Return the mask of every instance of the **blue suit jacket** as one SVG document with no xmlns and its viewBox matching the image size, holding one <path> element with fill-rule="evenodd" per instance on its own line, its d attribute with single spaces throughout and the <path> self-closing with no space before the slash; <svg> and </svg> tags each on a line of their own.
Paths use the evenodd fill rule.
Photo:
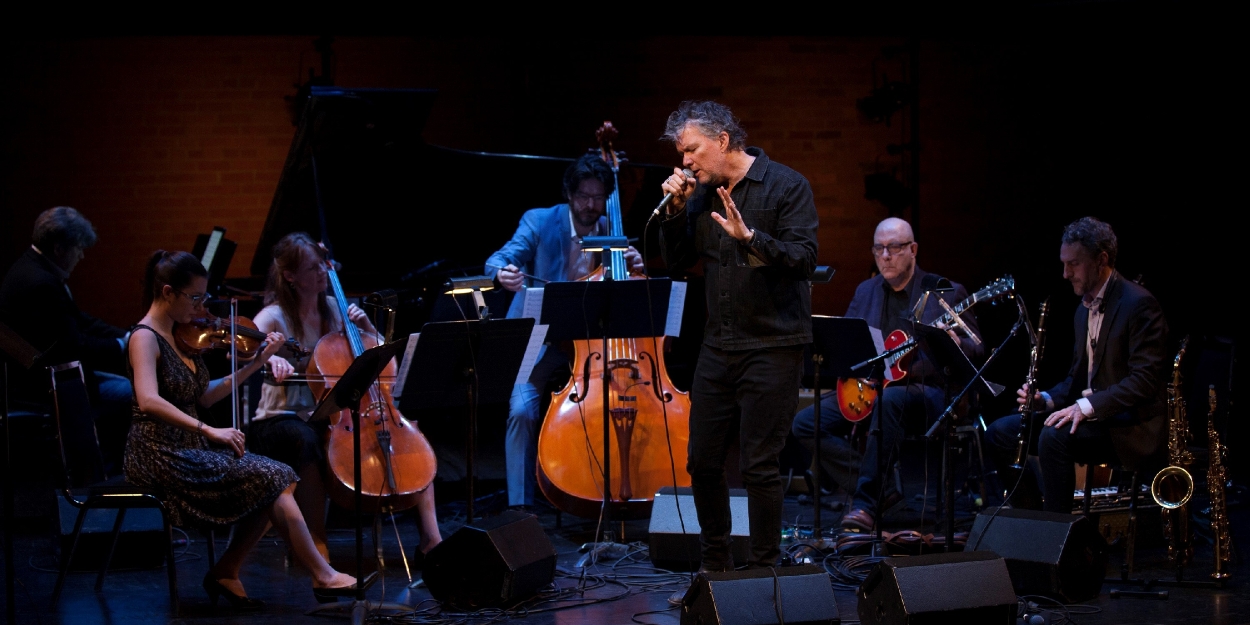
<svg viewBox="0 0 1250 625">
<path fill-rule="evenodd" d="M 489 257 L 486 268 L 485 275 L 494 278 L 498 272 L 498 268 L 512 264 L 525 273 L 545 280 L 556 281 L 565 281 L 565 266 L 572 235 L 569 204 L 563 203 L 547 208 L 531 209 L 524 214 L 514 235 L 502 248 Z M 522 312 L 524 289 L 542 285 L 526 277 L 522 290 L 515 294 L 506 318 L 519 318 Z M 599 230 L 606 230 L 607 222 L 606 217 L 600 219 Z"/>
</svg>

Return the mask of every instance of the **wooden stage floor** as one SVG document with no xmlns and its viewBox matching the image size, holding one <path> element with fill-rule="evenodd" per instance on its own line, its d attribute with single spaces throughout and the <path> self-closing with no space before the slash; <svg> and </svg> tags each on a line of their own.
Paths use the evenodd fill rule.
<svg viewBox="0 0 1250 625">
<path fill-rule="evenodd" d="M 243 579 L 250 595 L 266 601 L 266 609 L 256 613 L 235 613 L 223 605 L 213 609 L 200 585 L 207 564 L 204 537 L 193 533 L 179 552 L 177 568 L 181 610 L 178 616 L 171 615 L 164 567 L 116 571 L 109 574 L 102 592 L 93 591 L 94 573 L 71 573 L 57 610 L 48 607 L 56 576 L 54 542 L 46 528 L 21 527 L 16 537 L 16 604 L 19 623 L 71 623 L 75 625 L 168 622 L 208 625 L 244 623 L 318 624 L 349 620 L 344 614 L 316 614 L 308 573 L 298 567 L 286 567 L 286 547 L 272 535 L 265 538 L 248 563 Z M 559 556 L 556 590 L 525 602 L 520 610 L 473 613 L 443 612 L 424 587 L 410 588 L 396 537 L 389 523 L 383 526 L 382 543 L 386 559 L 385 578 L 371 589 L 369 598 L 401 609 L 375 611 L 371 623 L 485 623 L 505 620 L 533 625 L 583 623 L 676 625 L 680 615 L 666 600 L 687 583 L 688 575 L 652 569 L 645 549 L 647 520 L 624 523 L 624 540 L 637 546 L 624 558 L 600 563 L 579 577 L 580 546 L 595 536 L 595 522 L 563 515 L 561 528 L 553 511 L 541 508 L 538 517 Z M 1093 625 L 1115 623 L 1198 624 L 1250 623 L 1250 597 L 1244 577 L 1250 573 L 1244 565 L 1232 568 L 1233 578 L 1224 590 L 1170 589 L 1169 599 L 1111 598 L 1109 590 L 1122 586 L 1107 582 L 1097 599 L 1069 608 L 1069 622 Z M 887 515 L 887 528 L 918 528 L 922 502 L 916 491 Z M 1137 551 L 1139 574 L 1155 577 L 1167 575 L 1166 550 L 1156 542 Z M 354 532 L 346 528 L 331 531 L 332 560 L 340 569 L 349 570 L 354 557 Z M 463 503 L 451 500 L 438 506 L 444 538 L 463 525 Z M 835 587 L 842 622 L 857 622 L 855 595 L 851 586 Z M 813 508 L 788 495 L 785 517 L 790 524 L 810 525 Z M 415 524 L 409 515 L 397 516 L 398 533 L 410 555 L 418 537 Z M 1204 577 L 1210 569 L 1210 548 L 1200 544 L 1189 577 Z M 1234 540 L 1250 540 L 1245 511 L 1233 510 Z M 1107 572 L 1118 572 L 1123 553 L 1114 552 Z M 835 524 L 840 514 L 830 511 L 823 515 L 824 524 Z M 960 501 L 960 517 L 966 525 L 973 515 Z M 933 588 L 933 592 L 960 593 L 963 589 L 956 587 Z M 934 512 L 931 498 L 924 509 L 928 523 Z M 498 494 L 481 500 L 488 511 Z M 224 539 L 218 538 L 217 553 L 224 549 Z M 811 552 L 802 548 L 793 550 L 800 555 Z M 612 527 L 619 534 L 622 524 Z"/>
</svg>

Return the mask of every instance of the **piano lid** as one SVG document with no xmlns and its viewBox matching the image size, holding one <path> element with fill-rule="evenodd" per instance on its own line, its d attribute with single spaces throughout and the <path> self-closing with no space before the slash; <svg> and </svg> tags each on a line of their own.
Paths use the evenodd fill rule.
<svg viewBox="0 0 1250 625">
<path fill-rule="evenodd" d="M 255 277 L 267 274 L 273 245 L 288 232 L 304 231 L 319 239 L 322 231 L 317 204 L 318 194 L 324 208 L 325 226 L 334 257 L 344 265 L 340 273 L 346 288 L 356 292 L 406 286 L 404 277 L 437 263 L 431 277 L 480 273 L 486 258 L 511 238 L 525 210 L 562 203 L 562 174 L 574 159 L 461 151 L 426 144 L 421 135 L 435 98 L 435 90 L 313 87 L 288 155 L 250 270 Z M 626 234 L 640 237 L 650 212 L 661 197 L 660 185 L 671 170 L 665 166 L 623 164 L 619 176 Z M 647 251 L 658 255 L 655 227 Z M 588 149 L 594 146 L 594 128 L 586 128 Z"/>
</svg>

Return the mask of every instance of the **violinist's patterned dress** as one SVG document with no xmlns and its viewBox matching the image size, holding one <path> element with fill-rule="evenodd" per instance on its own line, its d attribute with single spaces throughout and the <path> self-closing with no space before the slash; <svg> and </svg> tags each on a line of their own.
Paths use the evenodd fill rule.
<svg viewBox="0 0 1250 625">
<path fill-rule="evenodd" d="M 136 485 L 153 490 L 169 507 L 173 524 L 185 526 L 227 525 L 271 504 L 297 478 L 290 466 L 250 452 L 239 458 L 230 449 L 210 447 L 206 438 L 196 431 L 187 431 L 141 412 L 136 401 L 133 410 L 133 423 L 128 437 L 124 465 L 125 477 Z M 189 369 L 172 346 L 149 326 L 137 325 L 133 331 L 148 330 L 157 336 L 161 354 L 157 366 L 159 395 L 179 409 L 198 418 L 198 399 L 209 385 L 209 374 L 201 357 L 194 356 L 195 372 Z"/>
</svg>

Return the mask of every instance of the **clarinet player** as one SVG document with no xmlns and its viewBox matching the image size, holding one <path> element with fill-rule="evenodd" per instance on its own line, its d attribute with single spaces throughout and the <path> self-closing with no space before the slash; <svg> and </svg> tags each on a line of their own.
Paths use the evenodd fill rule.
<svg viewBox="0 0 1250 625">
<path fill-rule="evenodd" d="M 1033 395 L 1034 408 L 1045 417 L 1039 439 L 1040 491 L 1036 476 L 1025 475 L 1010 502 L 1015 507 L 1044 509 L 1049 512 L 1070 513 L 1073 509 L 1075 482 L 1074 463 L 1116 463 L 1127 469 L 1143 471 L 1146 478 L 1164 464 L 1167 427 L 1165 390 L 1167 325 L 1160 305 L 1149 291 L 1120 275 L 1115 268 L 1119 244 L 1110 224 L 1087 216 L 1068 225 L 1062 234 L 1060 254 L 1064 277 L 1082 300 L 1073 317 L 1075 341 L 1068 377 L 1050 389 Z M 998 419 L 988 428 L 986 439 L 1006 488 L 1011 488 L 1018 476 L 1009 466 L 1016 455 L 1021 416 L 1017 414 Z M 1025 406 L 1025 389 L 1017 391 L 1019 405 Z"/>
</svg>

